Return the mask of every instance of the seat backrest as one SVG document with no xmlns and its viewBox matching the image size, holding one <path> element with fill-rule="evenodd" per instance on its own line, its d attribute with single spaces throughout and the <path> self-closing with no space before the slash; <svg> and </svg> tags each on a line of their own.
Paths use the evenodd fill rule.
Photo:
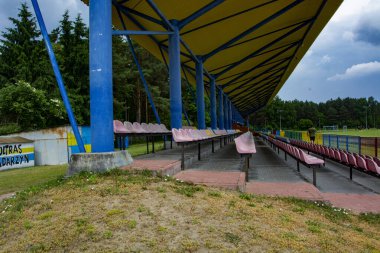
<svg viewBox="0 0 380 253">
<path fill-rule="evenodd" d="M 368 170 L 373 172 L 376 173 L 377 173 L 377 166 L 378 168 L 377 164 L 371 159 L 367 158 L 365 159 L 367 167 Z"/>
<path fill-rule="evenodd" d="M 144 133 L 147 131 L 145 130 L 144 130 L 140 124 L 141 123 L 135 122 L 133 124 L 133 128 L 136 132 L 140 133 Z"/>
<path fill-rule="evenodd" d="M 141 123 L 140 125 L 142 129 L 143 129 L 147 132 L 151 132 L 150 131 L 149 125 L 145 123 Z"/>
<path fill-rule="evenodd" d="M 130 122 L 126 121 L 125 120 L 124 125 L 128 131 L 134 132 L 133 131 L 133 124 Z"/>
<path fill-rule="evenodd" d="M 376 157 L 373 158 L 377 165 L 380 166 L 380 159 Z"/>
<path fill-rule="evenodd" d="M 113 123 L 114 133 L 126 133 L 127 131 L 127 130 L 122 122 L 118 120 L 114 120 Z"/>
<path fill-rule="evenodd" d="M 168 130 L 166 126 L 163 124 L 158 125 L 160 126 L 160 127 L 163 131 L 164 132 L 170 132 L 170 130 Z"/>
<path fill-rule="evenodd" d="M 357 166 L 360 168 L 363 168 L 361 169 L 367 170 L 367 166 L 366 162 L 363 157 L 359 156 L 356 157 L 357 162 Z"/>
<path fill-rule="evenodd" d="M 345 163 L 348 163 L 348 160 L 346 152 L 345 154 L 342 150 L 338 151 L 340 152 L 341 161 Z"/>
</svg>

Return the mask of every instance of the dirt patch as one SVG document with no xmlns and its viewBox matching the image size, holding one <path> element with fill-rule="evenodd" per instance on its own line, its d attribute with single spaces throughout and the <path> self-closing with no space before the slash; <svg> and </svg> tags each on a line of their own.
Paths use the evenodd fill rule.
<svg viewBox="0 0 380 253">
<path fill-rule="evenodd" d="M 4 194 L 0 195 L 0 202 L 4 200 L 5 199 L 7 199 L 15 195 L 15 193 L 6 193 L 8 194 Z"/>
</svg>

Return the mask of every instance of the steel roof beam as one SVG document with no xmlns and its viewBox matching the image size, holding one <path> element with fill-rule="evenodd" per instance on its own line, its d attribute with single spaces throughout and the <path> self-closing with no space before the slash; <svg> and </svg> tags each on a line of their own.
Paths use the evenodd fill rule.
<svg viewBox="0 0 380 253">
<path fill-rule="evenodd" d="M 263 92 L 268 90 L 277 85 L 281 79 L 281 75 L 279 75 L 272 78 L 264 84 L 259 86 L 256 86 L 254 90 L 251 91 L 251 93 L 245 95 L 234 99 L 237 100 L 237 104 L 241 105 L 249 102 L 247 99 L 251 98 L 258 95 L 257 91 L 258 92 Z"/>
<path fill-rule="evenodd" d="M 224 84 L 224 87 L 226 87 L 230 84 L 236 81 L 254 70 L 260 67 L 264 64 L 271 61 L 281 55 L 285 53 L 296 45 L 300 44 L 302 42 L 300 41 L 293 43 L 289 46 L 272 56 L 266 60 L 255 66 L 247 70 L 238 76 Z"/>
<path fill-rule="evenodd" d="M 246 73 L 246 70 L 243 71 L 229 76 L 219 79 L 219 83 L 220 82 L 224 80 L 228 79 L 232 77 L 237 76 L 241 74 Z M 268 63 L 263 64 L 260 68 L 263 67 L 274 64 L 280 61 L 284 60 L 284 58 L 277 60 L 268 62 Z M 239 81 L 232 83 L 234 84 L 242 81 L 240 79 Z M 243 79 L 246 80 L 250 78 L 245 78 L 247 79 Z"/>
<path fill-rule="evenodd" d="M 150 31 L 132 30 L 113 30 L 112 33 L 112 35 L 147 35 L 168 35 L 173 34 L 173 32 L 161 31 Z"/>
<path fill-rule="evenodd" d="M 254 56 L 255 57 L 261 56 L 272 52 L 286 47 L 293 44 L 295 42 L 291 42 L 286 44 L 285 44 L 275 48 L 262 52 Z M 214 72 L 214 71 L 228 67 L 240 61 L 241 60 L 231 63 L 225 65 L 214 69 L 210 70 L 210 72 Z M 219 80 L 219 81 L 224 79 L 226 78 L 222 78 L 220 79 Z"/>
<path fill-rule="evenodd" d="M 132 9 L 127 7 L 123 5 L 118 2 L 117 1 L 118 6 L 128 12 L 135 15 L 140 17 L 144 19 L 154 23 L 160 25 L 164 27 L 164 26 L 163 22 L 157 19 L 145 14 Z"/>
<path fill-rule="evenodd" d="M 250 78 L 243 83 L 229 91 L 229 94 L 237 90 L 240 90 L 245 88 L 245 85 L 249 84 L 249 83 L 265 74 L 267 74 L 273 72 L 277 72 L 283 70 L 285 70 L 288 66 L 287 64 L 286 66 L 279 68 L 277 68 L 287 61 L 291 60 L 291 58 L 289 57 L 287 58 L 286 58 L 278 64 L 274 65 L 263 72 L 262 72 L 259 74 Z M 245 91 L 244 89 L 243 92 Z"/>
<path fill-rule="evenodd" d="M 269 76 L 266 78 L 270 78 L 274 76 L 280 72 L 284 72 L 286 70 L 287 66 L 285 67 L 283 67 L 279 69 L 277 69 Z M 249 92 L 248 91 L 253 88 L 252 87 L 250 84 L 250 86 L 243 90 L 235 94 L 234 94 L 230 96 L 234 98 L 240 95 L 245 92 Z M 236 89 L 232 91 L 226 94 L 230 94 L 237 90 Z M 254 80 L 250 80 L 246 82 L 246 84 L 251 82 Z M 264 81 L 265 80 L 261 80 L 260 82 Z M 267 72 L 269 73 L 272 71 Z M 285 73 L 280 74 L 282 75 Z"/>
<path fill-rule="evenodd" d="M 276 39 L 269 43 L 265 45 L 259 49 L 252 53 L 248 55 L 239 61 L 225 69 L 216 74 L 215 76 L 219 77 L 220 76 L 239 65 L 243 63 L 249 59 L 254 57 L 259 53 L 274 45 L 284 39 L 288 37 L 292 34 L 298 31 L 308 24 L 309 24 L 309 22 L 305 22 L 294 28 L 285 34 Z"/>
<path fill-rule="evenodd" d="M 250 95 L 248 98 L 244 98 L 244 99 L 248 99 L 254 97 L 255 95 L 256 99 L 258 99 L 262 98 L 262 96 L 270 94 L 272 92 L 271 90 L 263 89 L 264 90 L 260 90 L 260 92 Z M 249 101 L 245 101 L 237 104 L 243 109 L 247 106 L 246 105 L 250 103 Z M 272 89 L 273 89 L 278 83 L 279 82 L 275 82 L 268 87 Z"/>
<path fill-rule="evenodd" d="M 259 86 L 255 86 L 251 93 L 245 96 L 240 97 L 236 98 L 236 97 L 232 99 L 237 100 L 239 100 L 235 103 L 238 105 L 249 103 L 250 102 L 245 99 L 247 99 L 257 95 L 257 93 L 252 93 L 260 91 L 258 92 L 264 91 L 278 84 L 278 83 L 281 79 L 281 75 L 276 75 L 278 76 L 275 76 L 266 82 L 266 83 Z M 244 100 L 244 101 L 242 100 L 243 98 Z"/>
<path fill-rule="evenodd" d="M 203 56 L 206 61 L 208 59 L 219 52 L 225 49 L 229 46 L 233 44 L 246 36 L 256 30 L 280 16 L 282 15 L 304 1 L 305 0 L 296 0 L 284 8 L 265 19 L 245 31 L 227 42 L 218 47 L 212 51 Z M 151 0 L 146 0 L 149 1 Z"/>
<path fill-rule="evenodd" d="M 245 80 L 244 83 L 240 84 L 228 92 L 228 94 L 230 94 L 237 90 L 240 90 L 245 88 L 245 85 L 249 84 L 249 83 L 258 78 L 264 75 L 275 71 L 277 72 L 280 70 L 286 69 L 287 65 L 286 67 L 278 68 L 276 67 L 278 67 L 288 60 L 290 60 L 290 58 L 286 58 L 288 59 L 285 59 L 281 62 L 275 65 L 274 65 L 266 70 L 256 75 Z"/>
<path fill-rule="evenodd" d="M 227 48 L 227 49 L 232 48 L 236 46 L 250 42 L 254 40 L 259 39 L 266 36 L 271 35 L 280 31 L 282 31 L 288 29 L 292 27 L 298 26 L 300 24 L 306 22 L 308 22 L 312 19 L 309 19 L 305 20 L 289 25 L 278 29 L 267 33 L 265 34 L 260 35 L 256 37 L 254 37 L 238 43 L 236 43 L 228 47 Z"/>
<path fill-rule="evenodd" d="M 223 0 L 214 0 L 214 1 L 208 4 L 195 12 L 189 16 L 183 19 L 179 22 L 179 28 L 181 29 L 196 19 L 207 13 L 209 11 L 213 9 L 225 1 Z"/>
<path fill-rule="evenodd" d="M 257 108 L 252 109 L 251 111 L 246 111 L 245 113 L 241 113 L 245 116 L 249 115 L 256 111 L 258 111 L 264 108 L 266 106 L 264 105 L 262 106 L 261 106 Z"/>
<path fill-rule="evenodd" d="M 222 18 L 211 22 L 200 26 L 192 29 L 185 32 L 181 33 L 181 36 L 185 35 L 194 31 L 199 30 L 206 27 L 210 26 L 223 21 L 248 12 L 252 10 L 257 9 L 261 7 L 272 3 L 277 1 L 279 0 L 271 0 L 267 2 L 250 8 L 233 14 Z M 164 40 L 160 42 L 168 41 L 167 40 L 167 39 Z"/>
<path fill-rule="evenodd" d="M 168 29 L 172 31 L 176 30 L 175 29 L 172 24 L 165 16 L 154 2 L 153 0 L 146 0 L 146 1 L 149 5 L 156 13 L 161 19 L 166 27 Z"/>
</svg>

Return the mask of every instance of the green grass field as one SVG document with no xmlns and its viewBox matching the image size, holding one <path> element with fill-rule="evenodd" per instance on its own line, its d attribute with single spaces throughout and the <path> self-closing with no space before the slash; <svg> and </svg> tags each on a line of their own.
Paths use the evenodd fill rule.
<svg viewBox="0 0 380 253">
<path fill-rule="evenodd" d="M 38 166 L 27 168 L 15 169 L 3 171 L 0 171 L 0 195 L 8 193 L 20 191 L 34 185 L 42 184 L 49 181 L 65 175 L 68 166 L 66 163 L 65 165 L 51 166 Z M 132 156 L 133 157 L 140 155 L 146 154 L 146 143 L 141 144 L 133 144 L 127 149 Z M 155 145 L 155 150 L 157 151 L 163 149 L 163 142 L 156 142 Z M 150 146 L 150 152 L 151 150 L 151 144 Z"/>
<path fill-rule="evenodd" d="M 359 130 L 353 129 L 349 129 L 346 131 L 341 131 L 343 130 L 335 131 L 320 131 L 324 134 L 328 134 L 345 135 L 353 136 L 370 137 L 380 137 L 380 129 L 369 129 Z"/>
</svg>

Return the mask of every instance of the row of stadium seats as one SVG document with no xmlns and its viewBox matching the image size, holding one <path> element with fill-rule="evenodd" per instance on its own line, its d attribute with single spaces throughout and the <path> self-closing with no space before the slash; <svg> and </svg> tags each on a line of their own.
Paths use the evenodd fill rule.
<svg viewBox="0 0 380 253">
<path fill-rule="evenodd" d="M 172 131 L 173 138 L 175 142 L 179 143 L 186 142 L 195 142 L 204 140 L 208 140 L 214 138 L 218 138 L 224 136 L 229 136 L 237 134 L 241 131 L 237 130 L 214 130 L 208 129 L 204 130 L 186 129 L 177 129 L 173 128 Z"/>
<path fill-rule="evenodd" d="M 219 139 L 220 141 L 220 147 L 222 147 L 222 140 L 224 140 L 224 145 L 232 138 L 241 132 L 238 130 L 214 130 L 208 129 L 204 130 L 188 129 L 178 129 L 172 128 L 172 136 L 174 140 L 177 144 L 182 146 L 181 163 L 181 169 L 184 170 L 185 168 L 185 154 L 184 147 L 186 144 L 190 144 L 197 143 L 198 145 L 198 160 L 202 159 L 201 158 L 201 143 L 211 141 L 212 143 L 212 153 L 214 153 L 214 140 Z"/>
<path fill-rule="evenodd" d="M 380 158 L 362 155 L 355 153 L 346 152 L 348 151 L 328 147 L 321 145 L 309 143 L 297 140 L 291 140 L 292 144 L 314 153 L 320 155 L 325 158 L 328 158 L 350 167 L 353 168 L 379 175 L 380 175 Z"/>
<path fill-rule="evenodd" d="M 297 170 L 300 171 L 299 165 L 299 161 L 308 167 L 311 167 L 313 170 L 313 185 L 316 186 L 316 170 L 315 166 L 318 165 L 320 168 L 320 165 L 324 165 L 325 161 L 316 157 L 313 156 L 305 153 L 303 150 L 285 142 L 278 140 L 266 135 L 261 135 L 263 138 L 267 140 L 275 146 L 283 150 L 285 154 L 285 160 L 288 153 L 291 156 L 296 159 L 297 163 Z"/>
<path fill-rule="evenodd" d="M 148 123 L 150 124 L 143 123 L 133 122 L 135 123 L 127 122 L 127 121 L 123 123 L 122 122 L 118 120 L 114 120 L 113 123 L 114 129 L 114 133 L 117 134 L 144 134 L 142 135 L 151 134 L 161 134 L 170 135 L 171 131 L 167 129 L 165 125 L 163 124 L 156 124 Z"/>
</svg>

